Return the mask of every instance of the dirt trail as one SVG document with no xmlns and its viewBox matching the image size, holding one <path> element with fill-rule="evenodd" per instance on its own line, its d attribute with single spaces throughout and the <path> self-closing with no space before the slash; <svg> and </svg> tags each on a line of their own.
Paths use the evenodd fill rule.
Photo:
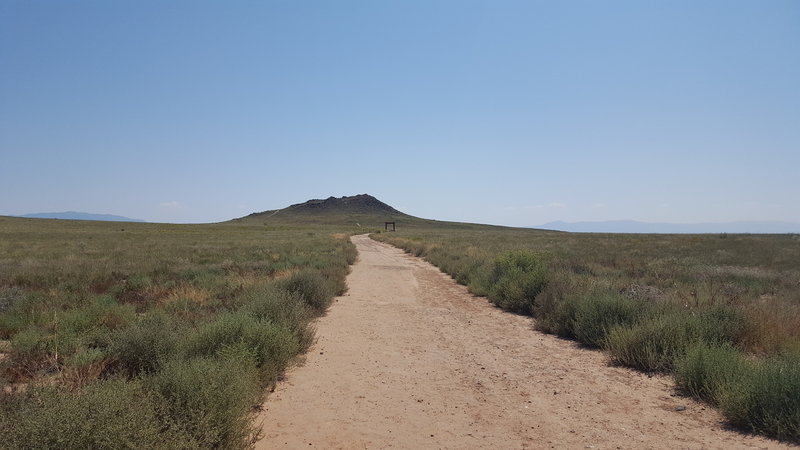
<svg viewBox="0 0 800 450">
<path fill-rule="evenodd" d="M 318 340 L 309 353 L 305 364 L 293 369 L 262 406 L 263 437 L 256 448 L 406 448 L 498 448 L 781 448 L 787 445 L 726 430 L 717 412 L 675 394 L 667 377 L 652 377 L 627 369 L 608 366 L 604 353 L 578 348 L 575 343 L 533 331 L 530 318 L 506 313 L 475 297 L 430 264 L 362 235 L 353 237 L 360 257 L 348 279 L 349 293 L 339 299 L 317 323 Z"/>
</svg>

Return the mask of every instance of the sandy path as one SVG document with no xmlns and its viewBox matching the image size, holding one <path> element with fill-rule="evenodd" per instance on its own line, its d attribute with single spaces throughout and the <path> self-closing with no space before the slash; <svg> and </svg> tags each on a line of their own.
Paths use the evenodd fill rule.
<svg viewBox="0 0 800 450">
<path fill-rule="evenodd" d="M 782 448 L 783 444 L 726 430 L 718 414 L 691 400 L 673 395 L 672 382 L 666 377 L 651 377 L 623 368 L 609 367 L 602 352 L 579 349 L 574 343 L 531 330 L 531 319 L 506 313 L 473 296 L 432 265 L 363 236 L 352 237 L 361 255 L 348 278 L 349 293 L 337 299 L 327 315 L 317 321 L 318 341 L 309 352 L 305 365 L 293 369 L 263 405 L 263 437 L 256 448 L 503 448 Z M 685 411 L 674 411 L 677 406 L 687 406 Z"/>
</svg>

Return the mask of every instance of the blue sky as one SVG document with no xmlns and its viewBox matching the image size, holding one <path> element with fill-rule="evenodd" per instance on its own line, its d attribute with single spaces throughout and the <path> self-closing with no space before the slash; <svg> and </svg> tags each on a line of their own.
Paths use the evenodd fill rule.
<svg viewBox="0 0 800 450">
<path fill-rule="evenodd" d="M 150 221 L 185 222 L 219 221 L 315 198 L 369 193 L 407 213 L 430 218 L 525 226 L 552 221 L 627 219 L 668 222 L 711 222 L 741 220 L 800 220 L 800 2 L 794 1 L 400 1 L 31 1 L 3 0 L 0 11 L 0 215 L 71 210 L 125 215 Z"/>
</svg>

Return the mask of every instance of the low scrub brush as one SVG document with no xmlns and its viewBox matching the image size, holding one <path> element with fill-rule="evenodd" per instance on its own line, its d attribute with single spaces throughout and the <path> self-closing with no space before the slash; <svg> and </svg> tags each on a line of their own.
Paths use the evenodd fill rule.
<svg viewBox="0 0 800 450">
<path fill-rule="evenodd" d="M 499 307 L 515 312 L 531 315 L 536 297 L 547 285 L 549 281 L 549 271 L 544 255 L 528 251 L 511 251 L 496 258 L 487 281 L 488 285 L 488 298 Z"/>
</svg>

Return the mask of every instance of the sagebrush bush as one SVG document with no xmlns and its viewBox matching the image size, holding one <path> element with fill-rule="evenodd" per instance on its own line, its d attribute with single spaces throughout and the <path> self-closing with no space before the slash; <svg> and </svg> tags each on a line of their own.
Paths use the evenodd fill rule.
<svg viewBox="0 0 800 450">
<path fill-rule="evenodd" d="M 743 310 L 747 318 L 747 329 L 742 338 L 744 346 L 747 350 L 756 354 L 763 355 L 786 353 L 800 353 L 800 303 L 771 302 L 756 302 L 743 305 Z"/>
<path fill-rule="evenodd" d="M 73 389 L 82 387 L 96 380 L 103 372 L 110 362 L 108 355 L 105 351 L 95 348 L 81 348 L 68 358 L 65 358 L 61 375 L 62 381 Z"/>
<path fill-rule="evenodd" d="M 247 447 L 255 434 L 252 418 L 253 407 L 260 402 L 261 390 L 255 361 L 248 352 L 239 347 L 224 349 L 215 356 L 168 361 L 162 370 L 147 379 L 148 385 L 164 399 L 166 422 L 171 423 L 182 433 L 190 437 L 196 444 L 196 448 L 210 448 L 233 449 Z"/>
<path fill-rule="evenodd" d="M 716 400 L 725 417 L 734 424 L 745 427 L 753 431 L 766 434 L 778 438 L 800 442 L 800 357 L 774 357 L 763 361 L 747 364 L 743 376 L 738 379 L 739 383 L 734 383 L 721 388 Z"/>
<path fill-rule="evenodd" d="M 533 315 L 536 319 L 534 326 L 537 330 L 567 338 L 575 338 L 574 329 L 578 299 L 587 289 L 586 277 L 574 276 L 563 272 L 559 272 L 553 275 L 552 280 L 542 292 L 538 295 L 532 311 Z"/>
<path fill-rule="evenodd" d="M 35 327 L 31 327 L 16 334 L 11 340 L 11 358 L 29 358 L 44 357 L 48 355 L 52 350 L 53 345 L 51 335 L 43 329 Z"/>
<path fill-rule="evenodd" d="M 248 315 L 243 312 L 237 313 L 223 313 L 216 318 L 199 326 L 187 335 L 183 344 L 187 357 L 213 357 L 231 349 L 243 349 L 251 355 L 261 373 L 263 383 L 267 385 L 275 382 L 288 365 L 292 358 L 299 353 L 301 346 L 296 337 L 288 328 L 276 324 L 268 320 L 261 320 Z"/>
<path fill-rule="evenodd" d="M 546 286 L 549 281 L 549 272 L 546 260 L 543 255 L 528 251 L 512 251 L 501 255 L 494 260 L 492 270 L 487 280 L 488 286 L 488 298 L 499 307 L 515 312 L 525 314 L 531 314 L 536 297 Z"/>
<path fill-rule="evenodd" d="M 74 353 L 80 345 L 73 336 L 63 336 L 57 343 L 53 335 L 37 327 L 31 327 L 15 334 L 11 340 L 9 359 L 5 362 L 7 366 L 5 377 L 15 381 L 25 381 L 36 376 L 40 373 L 46 373 L 58 367 L 58 349 L 62 348 L 69 354 Z"/>
<path fill-rule="evenodd" d="M 484 274 L 489 272 L 488 264 L 483 259 L 472 256 L 464 255 L 450 258 L 443 258 L 440 269 L 451 276 L 459 283 L 468 286 L 471 292 L 477 295 L 485 295 L 487 282 Z"/>
<path fill-rule="evenodd" d="M 44 306 L 52 306 L 52 303 L 33 297 L 17 302 L 7 318 L 7 324 L 13 323 L 16 331 L 11 340 L 11 355 L 10 368 L 13 378 L 29 378 L 62 366 L 71 356 L 80 351 L 102 350 L 110 345 L 113 330 L 126 326 L 136 315 L 130 306 L 118 304 L 114 298 L 109 296 L 95 296 L 74 307 L 62 310 L 56 309 L 46 316 L 39 309 Z"/>
<path fill-rule="evenodd" d="M 99 296 L 91 298 L 84 306 L 67 309 L 60 314 L 54 315 L 52 327 L 55 341 L 73 341 L 79 344 L 77 348 L 81 346 L 90 347 L 105 348 L 111 345 L 112 336 L 114 331 L 125 327 L 136 319 L 135 309 L 130 305 L 119 304 L 112 296 Z M 61 356 L 67 356 L 69 353 L 62 349 L 58 349 Z"/>
<path fill-rule="evenodd" d="M 119 330 L 113 335 L 110 353 L 115 359 L 120 368 L 130 376 L 156 372 L 168 361 L 178 357 L 179 343 L 185 333 L 180 323 L 163 313 L 155 313 L 145 317 L 139 322 L 126 328 Z"/>
<path fill-rule="evenodd" d="M 734 345 L 745 328 L 744 318 L 735 310 L 725 307 L 717 307 L 702 311 L 694 311 L 672 306 L 668 306 L 656 311 L 646 319 L 636 324 L 619 326 L 610 331 L 605 346 L 617 362 L 647 371 L 672 371 L 675 360 L 683 356 L 690 347 L 702 343 L 710 345 Z"/>
<path fill-rule="evenodd" d="M 299 295 L 306 304 L 320 311 L 327 308 L 340 289 L 337 283 L 332 281 L 316 270 L 303 270 L 285 279 L 280 281 L 279 285 L 284 289 L 295 294 Z"/>
<path fill-rule="evenodd" d="M 732 423 L 750 430 L 778 438 L 796 441 L 800 440 L 800 358 L 796 356 L 770 358 L 765 360 L 755 360 L 747 358 L 739 351 L 728 345 L 718 346 L 699 344 L 687 350 L 684 356 L 676 361 L 676 382 L 686 391 L 719 407 L 725 417 Z"/>
<path fill-rule="evenodd" d="M 730 345 L 715 346 L 704 343 L 698 343 L 687 349 L 686 353 L 675 361 L 675 377 L 677 385 L 693 396 L 703 399 L 713 404 L 718 405 L 720 395 L 725 389 L 729 390 L 735 385 L 741 385 L 744 376 L 748 368 L 749 363 L 740 352 Z"/>
<path fill-rule="evenodd" d="M 331 297 L 334 297 L 344 295 L 347 291 L 348 287 L 346 283 L 346 277 L 350 270 L 349 266 L 341 265 L 325 267 L 320 268 L 320 273 L 326 278 L 329 287 L 333 294 Z M 327 301 L 329 306 L 332 298 Z"/>
<path fill-rule="evenodd" d="M 301 350 L 305 350 L 313 343 L 314 331 L 309 325 L 312 315 L 312 310 L 297 293 L 290 292 L 272 285 L 264 285 L 249 290 L 241 296 L 242 305 L 240 311 L 258 319 L 270 321 L 291 331 L 297 339 Z"/>
<path fill-rule="evenodd" d="M 55 306 L 52 301 L 40 295 L 31 293 L 21 294 L 17 292 L 15 295 L 15 301 L 8 304 L 5 311 L 0 314 L 0 339 L 7 339 L 17 333 L 31 326 L 42 326 L 52 319 L 53 310 Z"/>
<path fill-rule="evenodd" d="M 619 326 L 625 326 L 633 324 L 641 317 L 645 310 L 645 304 L 640 301 L 609 292 L 596 291 L 587 293 L 577 298 L 575 304 L 573 332 L 577 340 L 584 344 L 595 347 L 604 347 L 607 335 L 612 328 Z"/>
<path fill-rule="evenodd" d="M 161 419 L 162 406 L 159 398 L 143 387 L 142 381 L 134 380 L 113 379 L 96 383 L 78 392 L 60 391 L 53 388 L 33 388 L 22 398 L 7 399 L 0 407 L 3 411 L 0 415 L 0 448 L 17 449 L 29 449 L 146 448 L 192 448 L 194 443 L 183 440 L 180 433 L 170 429 Z"/>
<path fill-rule="evenodd" d="M 713 345 L 732 344 L 739 344 L 748 327 L 748 320 L 740 310 L 724 306 L 714 306 L 697 314 L 701 331 L 701 337 L 702 341 Z"/>
<path fill-rule="evenodd" d="M 99 296 L 94 298 L 84 306 L 76 308 L 68 309 L 55 317 L 55 323 L 59 330 L 75 333 L 83 333 L 95 328 L 101 327 L 113 330 L 123 327 L 135 319 L 135 311 L 132 306 L 119 304 L 113 296 Z"/>
</svg>

